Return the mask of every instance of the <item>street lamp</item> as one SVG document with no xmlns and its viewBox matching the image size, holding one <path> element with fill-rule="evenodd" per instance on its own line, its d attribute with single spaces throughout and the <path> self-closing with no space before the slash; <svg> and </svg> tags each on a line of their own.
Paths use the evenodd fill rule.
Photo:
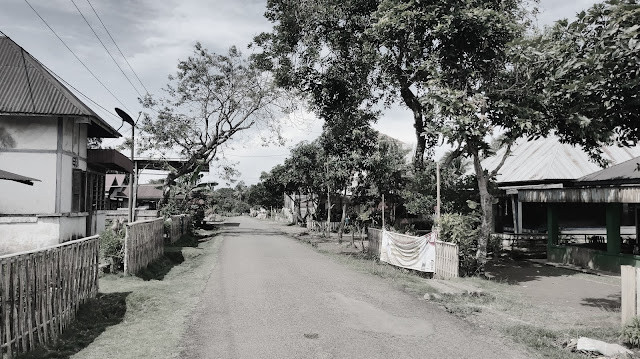
<svg viewBox="0 0 640 359">
<path fill-rule="evenodd" d="M 128 222 L 133 224 L 134 218 L 134 203 L 136 200 L 133 191 L 134 190 L 133 185 L 134 180 L 137 180 L 137 168 L 136 164 L 134 160 L 135 128 L 135 123 L 131 117 L 124 111 L 118 108 L 115 108 L 116 113 L 121 117 L 123 121 L 131 125 L 132 129 L 131 140 L 131 159 L 134 163 L 135 168 L 131 178 L 130 177 L 129 185 Z"/>
</svg>

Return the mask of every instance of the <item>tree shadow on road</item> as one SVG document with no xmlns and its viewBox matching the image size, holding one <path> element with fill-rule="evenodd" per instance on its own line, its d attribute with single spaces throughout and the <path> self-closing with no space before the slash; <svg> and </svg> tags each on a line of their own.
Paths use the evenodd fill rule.
<svg viewBox="0 0 640 359">
<path fill-rule="evenodd" d="M 536 280 L 545 277 L 562 277 L 575 275 L 580 272 L 531 262 L 514 260 L 509 258 L 497 258 L 488 262 L 486 268 L 486 275 L 488 278 L 513 285 L 518 285 L 522 283 Z"/>
<path fill-rule="evenodd" d="M 92 299 L 81 305 L 77 313 L 76 318 L 65 330 L 55 344 L 40 346 L 29 352 L 17 356 L 18 359 L 57 358 L 67 358 L 79 352 L 88 346 L 109 327 L 120 323 L 123 321 L 126 311 L 126 298 L 132 292 L 117 292 L 115 293 L 99 293 L 96 298 Z"/>
<path fill-rule="evenodd" d="M 614 295 L 610 295 L 605 298 L 583 298 L 581 305 L 586 306 L 598 308 L 608 312 L 620 312 L 621 308 L 621 294 L 616 294 Z"/>
</svg>

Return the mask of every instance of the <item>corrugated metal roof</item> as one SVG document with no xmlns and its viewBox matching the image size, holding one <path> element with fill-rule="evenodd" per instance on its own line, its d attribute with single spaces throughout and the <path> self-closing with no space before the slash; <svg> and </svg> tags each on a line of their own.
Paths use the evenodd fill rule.
<svg viewBox="0 0 640 359">
<path fill-rule="evenodd" d="M 639 183 L 640 179 L 640 157 L 636 157 L 632 159 L 582 177 L 576 181 L 576 185 L 583 185 L 589 183 L 599 182 L 622 183 Z"/>
<path fill-rule="evenodd" d="M 97 127 L 94 132 L 101 137 L 120 137 L 119 133 L 79 99 L 49 72 L 44 67 L 40 62 L 9 38 L 5 36 L 0 36 L 0 114 L 30 115 L 85 116 L 92 119 L 92 124 Z"/>
<path fill-rule="evenodd" d="M 137 199 L 155 199 L 160 200 L 163 196 L 162 184 L 139 184 L 137 191 Z M 124 196 L 129 197 L 129 189 L 127 186 L 122 192 Z"/>
<path fill-rule="evenodd" d="M 561 181 L 568 180 L 574 180 L 602 169 L 597 164 L 590 160 L 588 155 L 579 147 L 561 143 L 556 136 L 552 135 L 546 138 L 530 141 L 523 139 L 518 140 L 512 148 L 512 153 L 508 157 L 497 176 L 497 183 L 512 183 L 557 180 Z M 613 146 L 603 147 L 603 157 L 614 165 L 631 159 L 640 156 L 640 146 L 628 148 Z M 497 167 L 507 149 L 502 148 L 495 155 L 482 161 L 483 167 L 490 171 Z"/>
</svg>

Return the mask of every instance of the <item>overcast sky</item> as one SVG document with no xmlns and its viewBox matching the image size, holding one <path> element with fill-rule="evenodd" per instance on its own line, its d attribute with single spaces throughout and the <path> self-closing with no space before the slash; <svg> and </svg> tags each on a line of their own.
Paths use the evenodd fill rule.
<svg viewBox="0 0 640 359">
<path fill-rule="evenodd" d="M 158 94 L 167 81 L 167 75 L 175 72 L 178 60 L 189 56 L 195 42 L 199 41 L 212 52 L 224 52 L 230 45 L 236 45 L 242 49 L 260 32 L 270 30 L 271 25 L 263 16 L 266 0 L 72 0 L 28 0 L 37 11 L 116 97 L 109 94 L 75 58 L 54 35 L 24 0 L 0 0 L 2 4 L 0 15 L 0 30 L 85 95 L 110 111 L 115 107 L 125 107 L 134 117 L 141 109 L 137 99 L 137 93 L 111 59 L 74 6 L 74 2 L 92 25 L 102 40 L 141 93 L 145 93 L 102 27 L 88 3 L 92 4 L 143 83 L 152 94 Z M 241 173 L 240 179 L 249 184 L 257 182 L 262 171 L 267 171 L 285 159 L 291 146 L 302 140 L 311 140 L 320 134 L 323 121 L 299 114 L 292 120 L 285 122 L 283 134 L 288 143 L 284 147 L 266 146 L 252 135 L 243 135 L 223 151 L 227 160 L 238 163 L 237 168 Z M 542 27 L 562 18 L 572 18 L 578 12 L 591 6 L 596 0 L 540 0 L 538 23 Z M 411 114 L 402 108 L 393 108 L 384 113 L 375 128 L 407 143 L 415 143 Z M 121 120 L 112 112 L 108 113 L 89 101 L 84 101 L 125 136 L 131 135 L 128 125 L 121 126 Z M 104 140 L 106 146 L 118 144 L 118 140 Z M 141 181 L 159 177 L 148 173 Z M 206 179 L 217 180 L 216 174 L 212 173 Z"/>
</svg>

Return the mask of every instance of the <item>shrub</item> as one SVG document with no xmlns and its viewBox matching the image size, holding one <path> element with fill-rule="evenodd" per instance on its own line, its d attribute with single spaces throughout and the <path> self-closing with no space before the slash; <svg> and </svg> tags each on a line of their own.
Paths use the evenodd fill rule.
<svg viewBox="0 0 640 359">
<path fill-rule="evenodd" d="M 456 213 L 452 214 L 443 214 L 439 221 L 440 227 L 439 240 L 457 244 L 459 249 L 460 271 L 460 275 L 471 275 L 475 273 L 478 268 L 476 258 L 476 254 L 478 243 L 480 217 L 474 213 L 466 215 Z"/>
<path fill-rule="evenodd" d="M 632 347 L 640 347 L 640 318 L 636 316 L 629 322 L 624 326 L 622 330 L 621 337 L 622 341 Z"/>
<path fill-rule="evenodd" d="M 100 252 L 102 258 L 106 261 L 111 263 L 112 271 L 115 272 L 123 269 L 124 259 L 124 234 L 110 229 L 108 229 L 100 235 Z"/>
</svg>

